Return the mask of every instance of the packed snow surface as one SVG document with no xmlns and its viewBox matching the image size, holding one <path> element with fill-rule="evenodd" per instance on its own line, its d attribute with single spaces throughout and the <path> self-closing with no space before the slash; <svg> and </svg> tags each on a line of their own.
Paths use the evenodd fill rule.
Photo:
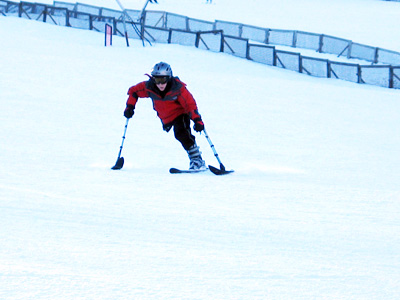
<svg viewBox="0 0 400 300">
<path fill-rule="evenodd" d="M 252 62 L 225 54 L 204 51 L 191 47 L 160 44 L 144 47 L 134 39 L 128 49 L 123 38 L 114 37 L 114 46 L 104 47 L 104 34 L 0 15 L 0 103 L 0 135 L 2 139 L 0 150 L 0 299 L 318 299 L 397 299 L 400 294 L 400 134 L 400 91 L 330 79 L 320 79 Z M 300 17 L 325 5 L 332 17 L 342 19 L 330 33 L 364 43 L 399 51 L 400 43 L 394 37 L 399 28 L 391 27 L 389 12 L 396 13 L 400 4 L 381 1 L 241 1 L 215 0 L 210 4 L 200 1 L 192 1 L 167 9 L 167 1 L 159 0 L 161 9 L 200 18 L 226 19 L 268 27 L 286 27 L 324 33 L 331 20 L 326 17 L 315 20 Z M 149 99 L 141 99 L 129 124 L 122 154 L 125 158 L 124 168 L 118 171 L 110 170 L 117 158 L 125 123 L 123 113 L 128 87 L 145 79 L 152 66 L 159 61 L 167 61 L 196 98 L 204 123 L 225 167 L 236 171 L 226 176 L 216 176 L 211 173 L 170 175 L 169 167 L 186 168 L 189 163 L 186 153 L 171 133 L 164 133 Z M 197 140 L 207 164 L 219 166 L 205 137 L 196 133 Z M 353 23 L 351 17 L 362 19 L 361 15 L 380 26 L 367 33 Z M 270 10 L 281 13 L 260 25 L 261 2 L 269 4 Z M 143 5 L 143 1 L 122 1 L 128 9 Z M 102 6 L 112 1 L 87 1 Z M 290 8 L 297 2 L 305 4 L 294 11 Z"/>
</svg>

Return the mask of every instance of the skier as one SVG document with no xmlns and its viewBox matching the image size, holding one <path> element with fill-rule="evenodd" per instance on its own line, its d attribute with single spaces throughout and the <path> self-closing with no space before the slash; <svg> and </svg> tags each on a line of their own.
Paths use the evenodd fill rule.
<svg viewBox="0 0 400 300">
<path fill-rule="evenodd" d="M 164 62 L 156 63 L 151 72 L 151 76 L 147 74 L 149 80 L 141 82 L 129 88 L 128 93 L 128 98 L 124 112 L 125 118 L 131 118 L 134 114 L 135 106 L 139 98 L 151 98 L 153 103 L 153 107 L 161 121 L 164 129 L 167 133 L 173 128 L 175 137 L 182 145 L 187 152 L 190 160 L 189 170 L 206 170 L 205 164 L 195 140 L 195 136 L 192 135 L 190 127 L 190 119 L 194 122 L 193 128 L 196 132 L 200 132 L 204 130 L 204 124 L 198 110 L 196 102 L 192 95 L 188 90 L 185 85 L 178 77 L 174 77 L 170 65 Z"/>
</svg>

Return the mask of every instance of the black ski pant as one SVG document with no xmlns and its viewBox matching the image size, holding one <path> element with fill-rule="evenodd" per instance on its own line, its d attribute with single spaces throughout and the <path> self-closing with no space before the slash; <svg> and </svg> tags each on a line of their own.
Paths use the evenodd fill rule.
<svg viewBox="0 0 400 300">
<path fill-rule="evenodd" d="M 190 119 L 189 115 L 185 114 L 181 114 L 183 115 L 178 116 L 174 121 L 168 124 L 164 125 L 163 124 L 163 129 L 168 132 L 173 126 L 173 128 L 175 137 L 182 145 L 185 150 L 189 150 L 195 143 L 195 136 L 192 135 L 190 125 Z"/>
</svg>

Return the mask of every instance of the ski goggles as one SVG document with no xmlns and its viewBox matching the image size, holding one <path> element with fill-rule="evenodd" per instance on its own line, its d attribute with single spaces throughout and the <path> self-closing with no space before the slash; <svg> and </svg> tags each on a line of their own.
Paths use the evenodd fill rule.
<svg viewBox="0 0 400 300">
<path fill-rule="evenodd" d="M 153 77 L 154 82 L 157 84 L 163 84 L 167 83 L 170 77 L 166 76 L 161 76 L 163 77 Z"/>
</svg>

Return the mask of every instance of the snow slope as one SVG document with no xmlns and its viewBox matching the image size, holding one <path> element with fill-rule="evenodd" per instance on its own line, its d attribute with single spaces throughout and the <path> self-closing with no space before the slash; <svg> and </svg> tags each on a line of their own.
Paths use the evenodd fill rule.
<svg viewBox="0 0 400 300">
<path fill-rule="evenodd" d="M 159 45 L 143 48 L 138 41 L 132 41 L 132 47 L 126 49 L 123 39 L 115 38 L 113 47 L 104 48 L 102 34 L 9 17 L 0 17 L 0 34 L 2 38 L 0 71 L 0 135 L 2 139 L 0 173 L 0 299 L 396 299 L 400 293 L 400 244 L 399 233 L 400 193 L 398 176 L 400 141 L 398 130 L 400 123 L 399 91 L 329 79 L 319 79 L 229 56 L 176 45 Z M 121 171 L 112 171 L 118 152 L 125 120 L 122 115 L 129 86 L 145 78 L 152 65 L 161 60 L 168 61 L 196 98 L 210 136 L 226 167 L 235 169 L 235 173 L 220 177 L 211 174 L 185 175 L 168 175 L 168 167 L 185 167 L 189 164 L 186 154 L 170 133 L 163 132 L 149 100 L 141 99 L 129 124 L 123 155 L 127 161 Z M 207 163 L 218 164 L 205 138 L 197 134 L 197 139 Z"/>
</svg>

